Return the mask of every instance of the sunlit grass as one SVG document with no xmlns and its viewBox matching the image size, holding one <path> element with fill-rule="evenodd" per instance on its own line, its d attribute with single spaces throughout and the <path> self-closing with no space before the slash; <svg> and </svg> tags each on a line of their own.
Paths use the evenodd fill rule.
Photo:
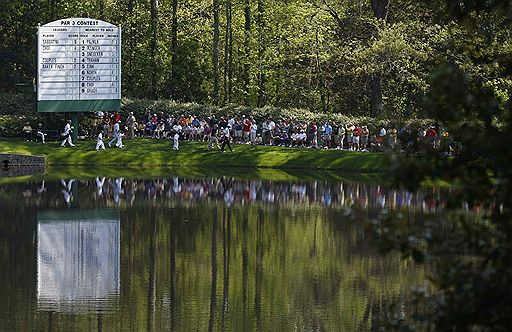
<svg viewBox="0 0 512 332">
<path fill-rule="evenodd" d="M 146 139 L 126 140 L 124 149 L 108 148 L 103 151 L 94 151 L 95 141 L 78 141 L 75 147 L 61 148 L 59 142 L 50 142 L 44 145 L 39 143 L 8 139 L 1 139 L 0 144 L 0 153 L 10 153 L 36 155 L 45 157 L 48 165 L 57 166 L 144 166 L 148 167 L 161 166 L 236 167 L 251 168 L 262 167 L 307 170 L 319 169 L 324 170 L 347 170 L 361 172 L 376 172 L 383 171 L 386 166 L 386 155 L 381 153 L 368 153 L 328 150 L 242 145 L 233 145 L 234 152 L 206 151 L 206 143 L 180 141 L 180 151 L 172 151 L 172 141 Z"/>
</svg>

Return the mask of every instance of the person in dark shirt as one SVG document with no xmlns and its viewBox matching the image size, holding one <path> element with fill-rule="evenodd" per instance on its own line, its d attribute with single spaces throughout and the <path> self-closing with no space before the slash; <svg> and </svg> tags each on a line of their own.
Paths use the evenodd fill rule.
<svg viewBox="0 0 512 332">
<path fill-rule="evenodd" d="M 224 117 L 221 117 L 220 121 L 219 121 L 218 125 L 221 130 L 227 127 L 228 126 L 227 122 Z"/>
</svg>

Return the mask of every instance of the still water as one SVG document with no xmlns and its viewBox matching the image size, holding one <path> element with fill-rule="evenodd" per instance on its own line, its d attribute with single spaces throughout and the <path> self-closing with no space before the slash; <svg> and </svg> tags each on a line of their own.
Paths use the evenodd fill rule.
<svg viewBox="0 0 512 332">
<path fill-rule="evenodd" d="M 411 288 L 423 283 L 427 274 L 424 267 L 402 259 L 398 253 L 380 256 L 375 239 L 362 221 L 349 216 L 349 210 L 360 209 L 370 218 L 385 209 L 404 211 L 413 223 L 442 209 L 440 194 L 434 190 L 413 194 L 405 190 L 391 190 L 375 184 L 349 183 L 322 181 L 288 181 L 238 180 L 225 177 L 191 179 L 171 177 L 165 179 L 143 180 L 99 177 L 85 180 L 74 179 L 25 181 L 0 185 L 0 330 L 12 331 L 55 330 L 64 331 L 103 330 L 108 331 L 215 330 L 244 331 L 248 330 L 279 331 L 304 330 L 349 331 L 374 329 L 391 316 L 390 307 L 394 304 L 393 314 L 406 318 L 413 310 L 409 303 Z"/>
</svg>

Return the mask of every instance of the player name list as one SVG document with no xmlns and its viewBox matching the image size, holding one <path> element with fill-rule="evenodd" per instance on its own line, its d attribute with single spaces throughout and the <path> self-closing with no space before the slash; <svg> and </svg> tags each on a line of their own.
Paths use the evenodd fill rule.
<svg viewBox="0 0 512 332">
<path fill-rule="evenodd" d="M 120 35 L 118 27 L 101 27 L 67 26 L 50 27 L 44 26 L 39 29 L 39 61 L 38 65 L 39 75 L 38 100 L 83 100 L 120 99 Z"/>
</svg>

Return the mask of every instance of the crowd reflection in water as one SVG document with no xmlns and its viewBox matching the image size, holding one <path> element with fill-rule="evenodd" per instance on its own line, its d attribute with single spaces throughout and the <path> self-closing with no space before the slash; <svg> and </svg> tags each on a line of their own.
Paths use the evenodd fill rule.
<svg viewBox="0 0 512 332">
<path fill-rule="evenodd" d="M 392 189 L 381 185 L 352 182 L 337 182 L 316 180 L 288 182 L 283 181 L 242 180 L 225 177 L 193 179 L 174 177 L 167 179 L 139 180 L 98 177 L 92 180 L 62 179 L 60 183 L 44 182 L 28 184 L 29 188 L 24 188 L 24 198 L 29 199 L 40 200 L 42 204 L 62 207 L 62 201 L 66 207 L 72 207 L 75 195 L 80 195 L 81 204 L 91 203 L 97 206 L 127 206 L 146 205 L 152 202 L 188 202 L 201 201 L 222 202 L 226 205 L 259 203 L 264 204 L 292 204 L 296 206 L 314 204 L 337 207 L 379 208 L 392 210 L 407 209 L 424 212 L 433 213 L 442 210 L 445 204 L 443 198 L 449 192 L 434 188 L 426 189 L 413 193 L 405 189 Z M 56 184 L 60 188 L 53 188 Z"/>
</svg>

